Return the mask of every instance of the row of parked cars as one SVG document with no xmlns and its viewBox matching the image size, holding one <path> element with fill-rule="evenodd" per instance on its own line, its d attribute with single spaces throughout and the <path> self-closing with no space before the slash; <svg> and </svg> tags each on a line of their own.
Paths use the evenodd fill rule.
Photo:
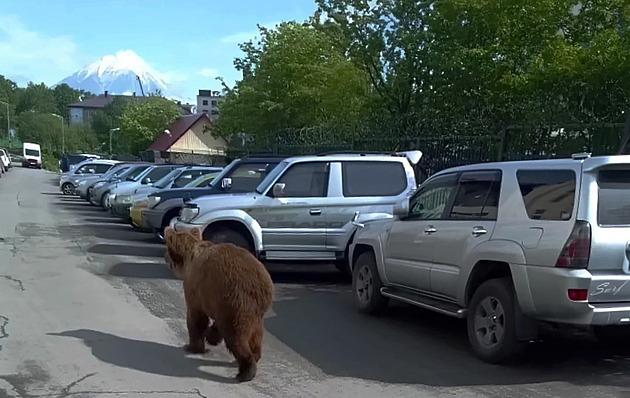
<svg viewBox="0 0 630 398">
<path fill-rule="evenodd" d="M 328 261 L 352 276 L 352 294 L 358 310 L 370 314 L 384 312 L 390 300 L 401 301 L 450 316 L 466 319 L 469 341 L 476 356 L 494 364 L 514 358 L 528 342 L 539 338 L 540 326 L 547 323 L 590 329 L 604 342 L 626 342 L 630 337 L 630 156 L 593 157 L 582 153 L 568 159 L 491 163 L 465 166 L 441 171 L 418 185 L 415 168 L 422 154 L 418 151 L 389 154 L 327 154 L 316 156 L 278 157 L 254 156 L 237 159 L 222 170 L 205 166 L 159 165 L 101 160 L 86 163 L 61 179 L 61 191 L 80 196 L 160 238 L 167 224 L 179 231 L 200 228 L 205 239 L 218 243 L 229 242 L 245 248 L 261 259 L 297 263 Z"/>
</svg>

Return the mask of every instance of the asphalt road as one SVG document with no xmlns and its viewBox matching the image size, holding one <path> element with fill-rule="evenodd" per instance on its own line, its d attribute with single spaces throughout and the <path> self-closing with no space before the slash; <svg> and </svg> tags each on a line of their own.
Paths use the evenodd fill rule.
<svg viewBox="0 0 630 398">
<path fill-rule="evenodd" d="M 463 322 L 406 305 L 393 305 L 389 313 L 379 318 L 360 315 L 353 308 L 348 284 L 332 266 L 268 265 L 276 286 L 276 300 L 265 321 L 267 332 L 258 375 L 251 383 L 234 384 L 235 363 L 223 346 L 202 355 L 187 355 L 182 349 L 186 336 L 181 282 L 173 277 L 163 261 L 164 247 L 154 241 L 151 235 L 138 232 L 78 198 L 60 196 L 57 189 L 58 176 L 44 171 L 15 168 L 0 179 L 0 397 L 258 397 L 630 397 L 630 345 L 612 351 L 598 344 L 591 336 L 557 331 L 549 334 L 543 342 L 531 344 L 524 356 L 511 366 L 490 366 L 471 356 Z"/>
</svg>

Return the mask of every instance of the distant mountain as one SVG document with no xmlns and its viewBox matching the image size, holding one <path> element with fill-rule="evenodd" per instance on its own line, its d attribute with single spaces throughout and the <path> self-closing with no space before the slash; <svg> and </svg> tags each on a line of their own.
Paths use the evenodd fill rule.
<svg viewBox="0 0 630 398">
<path fill-rule="evenodd" d="M 115 55 L 107 55 L 92 63 L 59 82 L 58 84 L 66 83 L 71 87 L 84 90 L 96 94 L 101 94 L 107 91 L 111 94 L 130 95 L 135 92 L 137 95 L 141 95 L 141 91 L 137 76 L 140 78 L 145 95 L 160 90 L 165 96 L 168 89 L 166 83 L 158 77 L 158 73 L 154 70 L 139 56 L 131 50 L 118 51 Z"/>
</svg>

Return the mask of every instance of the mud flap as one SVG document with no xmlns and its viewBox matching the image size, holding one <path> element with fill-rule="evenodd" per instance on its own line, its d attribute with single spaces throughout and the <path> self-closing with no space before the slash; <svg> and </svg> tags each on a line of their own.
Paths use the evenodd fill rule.
<svg viewBox="0 0 630 398">
<path fill-rule="evenodd" d="M 525 341 L 536 340 L 538 337 L 538 332 L 539 322 L 523 314 L 517 299 L 516 292 L 514 292 L 515 323 L 516 335 L 518 340 Z"/>
</svg>

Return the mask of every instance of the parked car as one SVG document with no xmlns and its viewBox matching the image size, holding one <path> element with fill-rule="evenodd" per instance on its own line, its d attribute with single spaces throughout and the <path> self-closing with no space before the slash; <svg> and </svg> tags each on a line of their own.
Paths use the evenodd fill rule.
<svg viewBox="0 0 630 398">
<path fill-rule="evenodd" d="M 602 340 L 627 342 L 630 337 L 630 211 L 630 156 L 590 157 L 576 154 L 573 159 L 528 161 L 472 165 L 443 171 L 429 178 L 410 200 L 401 200 L 394 217 L 359 216 L 354 221 L 360 228 L 350 248 L 354 299 L 361 312 L 372 313 L 384 311 L 389 299 L 398 300 L 452 316 L 467 319 L 468 337 L 474 353 L 483 360 L 494 363 L 508 360 L 523 347 L 525 341 L 536 338 L 540 321 L 592 328 Z"/>
<path fill-rule="evenodd" d="M 164 177 L 172 171 L 183 166 L 182 165 L 168 164 L 163 165 L 153 165 L 148 168 L 131 181 L 124 181 L 116 183 L 110 190 L 105 203 L 112 215 L 118 216 L 129 222 L 129 208 L 131 207 L 133 195 L 136 189 L 142 186 L 150 186 Z"/>
<path fill-rule="evenodd" d="M 252 193 L 217 195 L 200 197 L 185 205 L 178 220 L 173 223 L 177 230 L 202 229 L 204 239 L 216 242 L 230 242 L 248 249 L 262 259 L 302 261 L 333 261 L 341 271 L 348 272 L 346 263 L 348 248 L 356 229 L 352 221 L 355 212 L 392 212 L 395 204 L 415 191 L 417 186 L 412 164 L 416 164 L 422 155 L 418 150 L 403 155 L 351 154 L 294 157 L 283 160 L 261 183 Z"/>
<path fill-rule="evenodd" d="M 0 148 L 0 169 L 1 167 L 3 173 L 7 171 L 12 167 L 10 158 L 6 150 L 2 148 Z"/>
<path fill-rule="evenodd" d="M 32 167 L 40 169 L 42 168 L 42 164 L 41 149 L 39 144 L 33 143 L 23 142 L 23 156 L 22 167 Z"/>
<path fill-rule="evenodd" d="M 12 159 L 10 154 L 8 150 L 5 148 L 0 148 L 0 154 L 3 158 L 3 164 L 5 165 L 5 169 L 10 169 L 13 167 L 12 163 Z"/>
<path fill-rule="evenodd" d="M 142 213 L 143 223 L 147 228 L 152 230 L 159 240 L 163 240 L 163 232 L 165 227 L 170 225 L 171 221 L 177 218 L 184 204 L 183 199 L 191 200 L 203 196 L 219 194 L 253 192 L 271 170 L 273 170 L 284 157 L 271 157 L 251 156 L 234 160 L 214 179 L 210 181 L 203 187 L 186 187 L 155 192 L 148 195 L 148 204 Z"/>
<path fill-rule="evenodd" d="M 86 179 L 91 180 L 100 178 L 104 174 L 114 165 L 120 162 L 112 160 L 90 160 L 83 161 L 76 170 L 65 173 L 63 173 L 60 179 L 60 191 L 65 195 L 75 195 L 75 190 L 81 180 Z"/>
<path fill-rule="evenodd" d="M 93 159 L 100 159 L 100 155 L 88 154 L 66 154 L 59 160 L 59 166 L 62 173 L 71 171 L 77 168 L 74 166 L 86 160 Z"/>
<path fill-rule="evenodd" d="M 123 174 L 127 172 L 132 165 L 137 163 L 121 162 L 116 164 L 112 167 L 104 174 L 97 178 L 91 179 L 84 179 L 80 182 L 75 190 L 75 194 L 81 198 L 89 201 L 88 193 L 89 189 L 97 183 L 101 181 L 120 178 L 119 177 Z"/>
<path fill-rule="evenodd" d="M 194 179 L 210 174 L 217 174 L 221 172 L 222 168 L 218 167 L 198 166 L 188 166 L 190 167 L 180 168 L 173 171 L 156 183 L 135 189 L 132 199 L 132 204 L 129 210 L 129 214 L 131 225 L 139 229 L 150 231 L 147 227 L 143 220 L 142 214 L 148 205 L 148 195 L 166 189 L 171 189 L 183 187 Z"/>
<path fill-rule="evenodd" d="M 132 182 L 140 178 L 141 173 L 142 174 L 153 165 L 149 163 L 137 163 L 130 166 L 128 170 L 125 171 L 118 176 L 94 181 L 92 185 L 87 187 L 87 199 L 92 205 L 101 206 L 104 210 L 108 210 L 108 206 L 105 204 L 111 190 L 124 182 Z"/>
</svg>

